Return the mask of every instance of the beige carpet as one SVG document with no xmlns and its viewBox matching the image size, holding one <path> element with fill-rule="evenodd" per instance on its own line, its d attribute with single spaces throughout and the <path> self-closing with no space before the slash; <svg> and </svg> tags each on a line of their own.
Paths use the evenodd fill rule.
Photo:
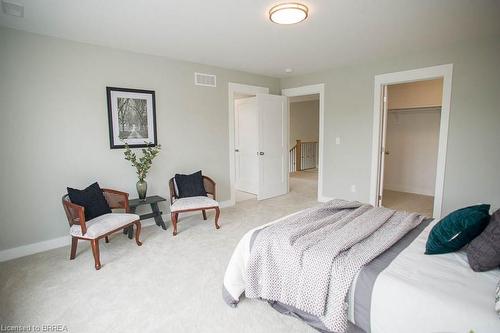
<svg viewBox="0 0 500 333">
<path fill-rule="evenodd" d="M 257 196 L 254 194 L 242 191 L 236 190 L 235 193 L 235 201 L 238 202 L 249 200 L 256 200 Z"/>
<path fill-rule="evenodd" d="M 299 174 L 291 177 L 291 192 L 287 195 L 263 201 L 247 200 L 221 211 L 221 230 L 214 230 L 212 213 L 207 221 L 201 220 L 201 214 L 181 219 L 178 236 L 172 237 L 170 225 L 166 232 L 155 226 L 143 228 L 142 239 L 144 243 L 141 248 L 122 234 L 114 234 L 110 244 L 101 243 L 101 261 L 103 265 L 100 271 L 95 271 L 90 249 L 81 242 L 76 259 L 69 262 L 69 247 L 62 248 L 6 262 L 0 264 L 0 325 L 33 325 L 56 324 L 66 325 L 69 332 L 284 332 L 316 332 L 301 321 L 278 313 L 263 301 L 244 299 L 236 309 L 228 307 L 222 300 L 221 291 L 224 271 L 234 248 L 242 235 L 250 229 L 285 215 L 316 204 L 316 179 L 313 173 L 307 173 L 303 177 Z"/>
<path fill-rule="evenodd" d="M 384 207 L 412 212 L 416 212 L 428 217 L 432 217 L 433 213 L 434 197 L 412 193 L 384 190 L 382 204 Z"/>
</svg>

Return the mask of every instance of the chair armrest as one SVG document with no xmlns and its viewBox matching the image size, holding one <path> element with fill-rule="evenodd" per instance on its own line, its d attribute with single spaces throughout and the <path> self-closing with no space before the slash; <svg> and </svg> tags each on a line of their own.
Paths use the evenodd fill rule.
<svg viewBox="0 0 500 333">
<path fill-rule="evenodd" d="M 177 195 L 175 189 L 174 177 L 173 179 L 172 177 L 169 181 L 170 200 L 170 202 L 171 206 L 176 199 L 177 199 Z"/>
<path fill-rule="evenodd" d="M 69 201 L 65 200 L 63 200 L 63 206 L 69 222 L 70 226 L 77 223 L 80 225 L 82 231 L 82 235 L 83 235 L 87 232 L 86 221 L 84 211 L 84 207 L 73 203 Z"/>
<path fill-rule="evenodd" d="M 129 203 L 128 199 L 129 195 L 128 193 L 110 189 L 102 189 L 103 193 L 103 194 L 111 209 L 117 209 L 115 208 L 124 209 L 128 214 L 129 210 Z"/>
<path fill-rule="evenodd" d="M 212 195 L 214 200 L 216 200 L 216 184 L 214 180 L 207 176 L 203 176 L 203 182 L 205 190 L 207 193 Z"/>
</svg>

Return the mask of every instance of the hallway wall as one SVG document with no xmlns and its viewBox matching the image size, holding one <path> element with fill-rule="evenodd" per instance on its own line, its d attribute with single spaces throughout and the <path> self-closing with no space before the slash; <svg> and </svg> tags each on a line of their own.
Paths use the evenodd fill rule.
<svg viewBox="0 0 500 333">
<path fill-rule="evenodd" d="M 292 102 L 290 104 L 290 148 L 296 144 L 296 140 L 309 141 L 319 141 L 319 100 L 312 100 L 314 101 Z"/>
</svg>

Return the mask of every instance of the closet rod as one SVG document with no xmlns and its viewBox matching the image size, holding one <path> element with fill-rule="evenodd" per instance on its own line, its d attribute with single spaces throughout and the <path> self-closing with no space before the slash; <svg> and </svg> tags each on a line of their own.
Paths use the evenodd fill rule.
<svg viewBox="0 0 500 333">
<path fill-rule="evenodd" d="M 398 108 L 388 109 L 388 111 L 396 112 L 415 111 L 441 111 L 442 106 L 433 106 L 429 107 L 421 107 L 403 108 Z"/>
</svg>

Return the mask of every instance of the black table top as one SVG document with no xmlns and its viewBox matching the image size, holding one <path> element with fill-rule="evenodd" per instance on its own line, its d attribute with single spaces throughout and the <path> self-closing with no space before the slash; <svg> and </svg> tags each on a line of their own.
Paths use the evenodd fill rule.
<svg viewBox="0 0 500 333">
<path fill-rule="evenodd" d="M 143 205 L 147 205 L 156 203 L 164 201 L 166 201 L 166 199 L 160 196 L 154 195 L 156 196 L 149 196 L 144 199 L 145 200 L 137 199 L 139 198 L 129 200 L 129 206 L 131 207 L 135 207 Z"/>
</svg>

